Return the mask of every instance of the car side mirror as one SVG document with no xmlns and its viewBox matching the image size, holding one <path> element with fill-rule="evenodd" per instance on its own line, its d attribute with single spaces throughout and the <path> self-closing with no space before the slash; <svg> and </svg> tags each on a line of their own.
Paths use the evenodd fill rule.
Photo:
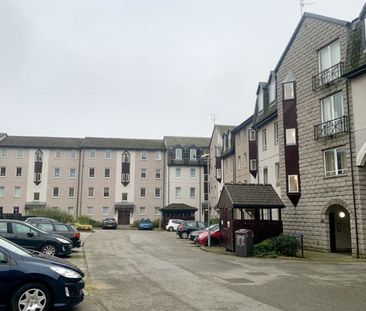
<svg viewBox="0 0 366 311">
<path fill-rule="evenodd" d="M 27 235 L 28 237 L 33 238 L 34 237 L 34 233 L 32 232 L 28 232 Z"/>
</svg>

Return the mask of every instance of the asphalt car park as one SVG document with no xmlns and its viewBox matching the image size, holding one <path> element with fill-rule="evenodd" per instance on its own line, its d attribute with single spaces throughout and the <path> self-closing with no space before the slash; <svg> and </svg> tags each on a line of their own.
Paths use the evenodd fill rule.
<svg viewBox="0 0 366 311">
<path fill-rule="evenodd" d="M 84 302 L 73 309 L 78 311 L 121 310 L 196 310 L 260 310 L 309 311 L 320 310 L 325 311 L 364 310 L 364 293 L 366 289 L 366 281 L 363 277 L 366 263 L 361 261 L 349 264 L 331 263 L 321 263 L 290 259 L 244 258 L 233 255 L 224 255 L 206 251 L 189 240 L 181 239 L 174 233 L 156 230 L 152 231 L 128 230 L 97 230 L 85 239 L 84 232 L 81 239 L 85 241 L 84 250 L 78 249 L 74 251 L 81 256 L 71 256 L 70 260 L 80 266 L 86 273 L 86 294 Z"/>
</svg>

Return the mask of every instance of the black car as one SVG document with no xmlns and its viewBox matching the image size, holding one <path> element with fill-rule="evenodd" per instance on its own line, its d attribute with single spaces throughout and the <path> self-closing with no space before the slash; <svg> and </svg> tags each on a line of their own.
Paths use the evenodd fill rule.
<svg viewBox="0 0 366 311">
<path fill-rule="evenodd" d="M 102 221 L 102 228 L 105 229 L 109 228 L 113 229 L 117 229 L 117 223 L 115 219 L 113 218 L 107 218 Z"/>
<path fill-rule="evenodd" d="M 186 239 L 187 239 L 189 235 L 192 231 L 199 230 L 203 230 L 206 228 L 206 224 L 200 221 L 188 220 L 190 221 L 185 221 L 183 222 L 178 226 L 176 234 L 181 238 Z"/>
<path fill-rule="evenodd" d="M 84 274 L 80 269 L 64 260 L 52 256 L 48 256 L 38 252 L 26 250 L 11 242 L 5 239 L 0 237 L 0 310 L 22 311 L 27 310 L 47 311 L 56 308 L 69 308 L 83 301 Z"/>
<path fill-rule="evenodd" d="M 59 256 L 66 256 L 70 254 L 72 248 L 72 244 L 71 240 L 59 235 L 54 234 L 50 234 L 31 225 L 27 223 L 21 221 L 15 220 L 0 220 L 0 236 L 1 236 L 17 244 L 22 247 L 33 250 L 39 251 L 46 254 L 50 255 Z"/>
<path fill-rule="evenodd" d="M 61 235 L 71 240 L 72 242 L 72 246 L 75 247 L 81 247 L 80 233 L 75 227 L 70 224 L 65 224 L 60 222 L 52 221 L 48 221 L 43 219 L 35 218 L 27 218 L 26 222 L 46 232 Z"/>
</svg>

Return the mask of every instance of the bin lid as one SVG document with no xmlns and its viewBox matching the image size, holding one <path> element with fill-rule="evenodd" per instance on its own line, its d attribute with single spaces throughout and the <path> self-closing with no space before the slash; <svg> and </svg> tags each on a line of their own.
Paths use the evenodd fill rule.
<svg viewBox="0 0 366 311">
<path fill-rule="evenodd" d="M 252 230 L 246 229 L 240 229 L 236 231 L 235 230 L 235 234 L 245 234 L 251 232 L 252 232 Z"/>
</svg>

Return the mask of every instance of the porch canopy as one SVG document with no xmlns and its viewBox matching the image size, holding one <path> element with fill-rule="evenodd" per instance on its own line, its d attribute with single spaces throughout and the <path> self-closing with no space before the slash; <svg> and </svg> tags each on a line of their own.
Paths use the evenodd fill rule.
<svg viewBox="0 0 366 311">
<path fill-rule="evenodd" d="M 254 242 L 257 243 L 267 238 L 279 235 L 283 232 L 283 228 L 281 218 L 281 209 L 285 206 L 271 185 L 269 184 L 264 185 L 260 184 L 225 184 L 218 203 L 220 214 L 220 221 L 222 242 L 228 250 L 235 251 L 235 231 L 241 229 L 249 229 L 253 231 L 254 235 Z"/>
<path fill-rule="evenodd" d="M 161 208 L 160 210 L 162 213 L 162 221 L 161 223 L 163 229 L 166 225 L 170 219 L 195 220 L 195 213 L 198 209 L 196 208 L 183 203 L 173 203 L 168 205 Z"/>
<path fill-rule="evenodd" d="M 46 207 L 46 202 L 26 202 L 25 204 L 25 208 L 26 210 L 37 209 L 45 209 Z"/>
<path fill-rule="evenodd" d="M 123 202 L 121 203 L 115 203 L 115 210 L 119 211 L 119 210 L 123 211 L 122 210 L 133 212 L 133 211 L 135 204 L 132 202 Z"/>
</svg>

